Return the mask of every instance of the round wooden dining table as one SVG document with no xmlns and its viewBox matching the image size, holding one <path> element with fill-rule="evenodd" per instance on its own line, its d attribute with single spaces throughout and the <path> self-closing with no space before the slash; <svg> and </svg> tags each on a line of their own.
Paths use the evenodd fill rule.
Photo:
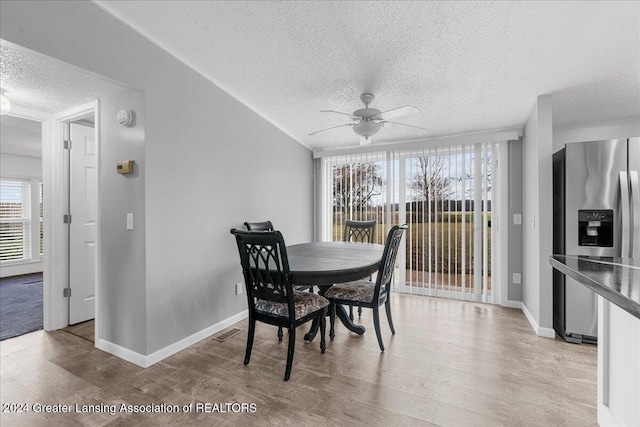
<svg viewBox="0 0 640 427">
<path fill-rule="evenodd" d="M 314 242 L 287 246 L 287 252 L 292 282 L 296 285 L 317 285 L 321 296 L 334 283 L 342 283 L 367 278 L 377 271 L 383 254 L 384 245 L 364 243 L 346 242 Z M 366 331 L 364 327 L 353 323 L 343 306 L 339 305 L 336 308 L 336 314 L 344 325 L 351 331 L 361 335 Z M 317 332 L 318 325 L 315 320 L 310 331 L 305 336 L 306 341 L 312 341 Z"/>
</svg>

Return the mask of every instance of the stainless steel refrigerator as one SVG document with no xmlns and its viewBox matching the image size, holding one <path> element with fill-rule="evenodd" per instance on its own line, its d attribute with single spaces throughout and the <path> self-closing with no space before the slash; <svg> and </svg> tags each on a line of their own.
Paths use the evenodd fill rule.
<svg viewBox="0 0 640 427">
<path fill-rule="evenodd" d="M 553 156 L 554 225 L 553 234 L 553 250 L 555 254 L 603 256 L 608 257 L 640 257 L 640 186 L 639 182 L 640 160 L 640 138 L 621 139 L 570 143 Z M 553 269 L 554 329 L 566 342 L 583 343 L 597 343 L 597 297 L 593 291 Z"/>
</svg>

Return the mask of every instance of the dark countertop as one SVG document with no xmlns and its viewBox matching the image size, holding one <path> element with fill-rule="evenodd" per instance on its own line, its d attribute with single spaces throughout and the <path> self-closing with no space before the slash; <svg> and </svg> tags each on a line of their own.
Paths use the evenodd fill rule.
<svg viewBox="0 0 640 427">
<path fill-rule="evenodd" d="M 592 256 L 560 255 L 552 255 L 549 259 L 551 265 L 560 272 L 576 280 L 606 299 L 640 319 L 640 259 L 634 258 L 623 258 Z"/>
</svg>

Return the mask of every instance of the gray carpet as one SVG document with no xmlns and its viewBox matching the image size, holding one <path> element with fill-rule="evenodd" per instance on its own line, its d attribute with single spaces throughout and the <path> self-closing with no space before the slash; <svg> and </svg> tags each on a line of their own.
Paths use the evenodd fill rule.
<svg viewBox="0 0 640 427">
<path fill-rule="evenodd" d="M 20 335 L 37 330 L 43 329 L 43 277 L 42 273 L 24 275 L 9 277 L 0 279 L 0 340 L 2 340 Z"/>
</svg>

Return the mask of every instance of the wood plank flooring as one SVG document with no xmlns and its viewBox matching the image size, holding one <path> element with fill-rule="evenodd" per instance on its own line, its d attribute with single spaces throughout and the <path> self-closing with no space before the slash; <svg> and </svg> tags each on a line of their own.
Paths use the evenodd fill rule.
<svg viewBox="0 0 640 427">
<path fill-rule="evenodd" d="M 385 317 L 381 321 L 386 352 L 379 353 L 370 310 L 364 310 L 360 323 L 368 329 L 364 336 L 356 336 L 339 325 L 334 341 L 328 341 L 326 354 L 319 351 L 319 337 L 311 345 L 302 341 L 306 327 L 298 330 L 294 362 L 290 382 L 283 382 L 287 341 L 277 342 L 276 328 L 258 323 L 251 364 L 243 366 L 247 320 L 234 325 L 244 331 L 222 342 L 209 338 L 145 370 L 94 348 L 88 340 L 63 331 L 37 332 L 0 342 L 0 402 L 29 404 L 29 413 L 0 413 L 1 426 L 151 426 L 168 425 L 247 426 L 283 425 L 300 426 L 416 426 L 431 425 L 454 426 L 535 426 L 596 425 L 596 346 L 574 345 L 535 336 L 522 311 L 478 303 L 396 294 L 392 300 L 396 336 L 391 336 Z M 200 403 L 224 404 L 237 402 L 256 405 L 255 413 L 218 412 L 120 413 L 120 405 L 184 405 Z M 33 413 L 33 404 L 116 405 L 116 413 Z"/>
<path fill-rule="evenodd" d="M 95 320 L 90 320 L 81 323 L 69 326 L 63 329 L 64 331 L 85 339 L 91 342 L 95 342 Z"/>
</svg>

